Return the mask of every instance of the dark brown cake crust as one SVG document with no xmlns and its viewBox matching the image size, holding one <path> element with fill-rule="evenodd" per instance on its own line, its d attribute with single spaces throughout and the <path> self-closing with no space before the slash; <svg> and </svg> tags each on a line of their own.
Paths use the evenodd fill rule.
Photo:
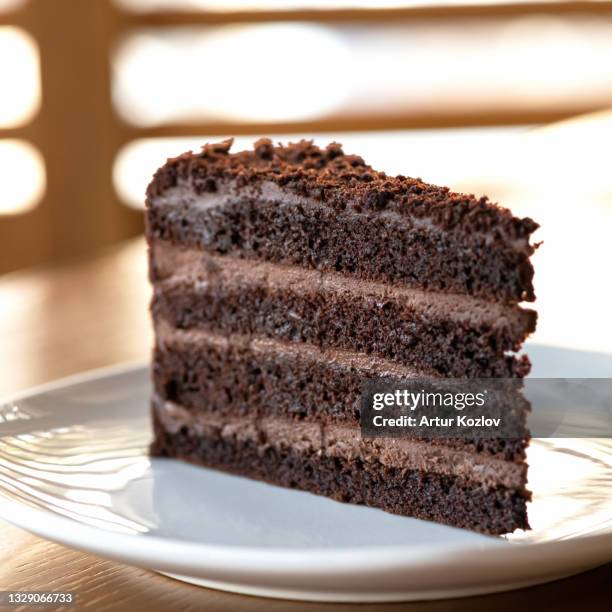
<svg viewBox="0 0 612 612">
<path fill-rule="evenodd" d="M 307 141 L 274 148 L 269 140 L 256 142 L 255 150 L 229 154 L 230 141 L 205 147 L 200 154 L 189 153 L 171 160 L 156 173 L 147 194 L 149 240 L 160 238 L 197 246 L 219 253 L 232 253 L 243 257 L 301 264 L 319 269 L 338 270 L 364 279 L 380 279 L 434 290 L 465 293 L 508 302 L 533 301 L 533 269 L 529 259 L 535 248 L 528 239 L 538 226 L 533 220 L 516 218 L 507 210 L 482 198 L 449 192 L 448 188 L 429 185 L 418 179 L 388 176 L 369 167 L 361 158 L 344 154 L 336 143 L 322 150 Z M 188 185 L 193 192 L 203 194 L 232 193 L 241 197 L 220 207 L 205 208 L 156 205 L 156 198 L 179 185 Z M 286 193 L 308 198 L 320 204 L 320 208 L 301 206 L 281 207 L 278 202 L 262 196 L 262 186 L 271 182 Z"/>
<path fill-rule="evenodd" d="M 314 195 L 338 212 L 349 206 L 356 210 L 387 210 L 431 220 L 445 232 L 459 227 L 468 232 L 485 232 L 494 230 L 509 239 L 526 238 L 539 226 L 531 219 L 517 219 L 506 209 L 490 203 L 486 197 L 477 199 L 472 195 L 453 193 L 446 187 L 439 187 L 425 183 L 421 180 L 402 176 L 390 177 L 369 167 L 360 156 L 345 155 L 340 144 L 332 143 L 323 150 L 306 140 L 291 144 L 274 146 L 270 139 L 262 139 L 255 143 L 254 150 L 229 154 L 233 138 L 220 143 L 205 145 L 199 154 L 187 153 L 170 160 L 156 174 L 146 194 L 150 198 L 177 184 L 180 178 L 187 179 L 193 176 L 203 179 L 195 183 L 201 192 L 216 192 L 215 180 L 235 179 L 241 188 L 252 182 L 271 181 L 283 186 L 289 186 L 295 193 L 307 196 Z"/>
<path fill-rule="evenodd" d="M 151 455 L 178 458 L 197 464 L 268 482 L 272 484 L 309 491 L 340 501 L 376 507 L 394 513 L 448 524 L 494 535 L 528 528 L 526 504 L 529 499 L 529 493 L 503 487 L 491 488 L 456 477 L 385 466 L 377 462 L 345 461 L 339 458 L 300 453 L 288 448 L 282 453 L 271 447 L 260 447 L 252 442 L 211 435 L 192 436 L 185 430 L 173 434 L 165 430 L 154 414 L 155 439 L 151 447 Z"/>
</svg>

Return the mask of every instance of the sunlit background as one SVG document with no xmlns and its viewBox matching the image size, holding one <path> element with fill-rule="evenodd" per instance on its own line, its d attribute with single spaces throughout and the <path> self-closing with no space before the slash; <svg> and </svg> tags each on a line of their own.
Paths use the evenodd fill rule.
<svg viewBox="0 0 612 612">
<path fill-rule="evenodd" d="M 612 173 L 609 160 L 612 137 L 612 41 L 612 2 L 513 2 L 509 0 L 332 1 L 324 0 L 125 0 L 86 2 L 79 0 L 0 0 L 0 273 L 77 258 L 141 233 L 143 193 L 153 171 L 168 157 L 228 136 L 237 136 L 235 149 L 245 148 L 262 135 L 285 141 L 310 136 L 320 143 L 337 140 L 381 170 L 413 176 L 477 194 L 487 194 L 519 214 L 532 216 L 542 225 L 536 239 L 545 241 L 535 257 L 539 323 L 536 341 L 612 353 L 612 285 L 610 281 L 612 214 Z"/>
</svg>

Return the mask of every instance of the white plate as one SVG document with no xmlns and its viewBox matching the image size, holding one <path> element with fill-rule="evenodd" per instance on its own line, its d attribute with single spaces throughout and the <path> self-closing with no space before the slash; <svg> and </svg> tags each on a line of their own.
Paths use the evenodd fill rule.
<svg viewBox="0 0 612 612">
<path fill-rule="evenodd" d="M 143 365 L 96 372 L 47 386 L 0 406 L 0 517 L 41 536 L 81 550 L 159 571 L 204 586 L 263 596 L 330 601 L 384 601 L 450 597 L 512 589 L 576 573 L 612 559 L 612 512 L 610 496 L 612 481 L 612 445 L 610 440 L 535 440 L 530 450 L 530 486 L 536 494 L 529 510 L 533 531 L 499 539 L 419 520 L 395 516 L 377 510 L 343 504 L 306 493 L 287 490 L 168 460 L 150 460 L 145 452 L 151 435 L 148 418 L 149 373 Z M 612 357 L 536 346 L 529 347 L 536 376 L 612 376 Z"/>
</svg>

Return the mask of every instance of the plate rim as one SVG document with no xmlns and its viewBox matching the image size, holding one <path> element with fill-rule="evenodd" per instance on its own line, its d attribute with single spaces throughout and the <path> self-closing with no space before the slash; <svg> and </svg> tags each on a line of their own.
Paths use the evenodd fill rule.
<svg viewBox="0 0 612 612">
<path fill-rule="evenodd" d="M 0 493 L 0 518 L 39 536 L 82 550 L 90 551 L 94 548 L 113 558 L 130 559 L 138 564 L 148 564 L 162 548 L 166 566 L 193 571 L 194 563 L 201 570 L 209 570 L 268 575 L 272 572 L 286 576 L 293 576 L 305 573 L 335 573 L 369 571 L 376 567 L 378 573 L 401 567 L 422 567 L 426 564 L 452 564 L 460 559 L 464 564 L 466 556 L 482 563 L 511 561 L 522 556 L 527 549 L 531 558 L 561 556 L 570 549 L 574 558 L 579 554 L 587 559 L 607 559 L 599 553 L 607 551 L 612 560 L 612 532 L 581 536 L 546 542 L 510 542 L 492 539 L 486 546 L 458 544 L 425 544 L 388 547 L 347 547 L 342 549 L 312 548 L 305 551 L 291 549 L 232 546 L 191 542 L 152 535 L 119 533 L 86 524 L 12 500 Z M 96 542 L 94 546 L 82 544 Z"/>
<path fill-rule="evenodd" d="M 481 543 L 419 544 L 384 546 L 345 547 L 337 550 L 321 547 L 307 549 L 269 548 L 200 543 L 148 534 L 125 534 L 78 522 L 73 519 L 11 499 L 0 491 L 0 518 L 41 537 L 81 550 L 124 561 L 128 560 L 138 565 L 149 566 L 152 558 L 158 559 L 162 550 L 166 561 L 154 569 L 189 574 L 197 566 L 199 572 L 228 572 L 248 574 L 294 576 L 317 573 L 347 573 L 381 571 L 399 568 L 421 568 L 425 565 L 451 565 L 461 559 L 463 564 L 469 557 L 478 568 L 491 562 L 505 562 L 516 561 L 528 550 L 531 559 L 564 556 L 564 552 L 570 552 L 573 558 L 580 556 L 588 566 L 612 560 L 612 531 L 570 537 L 553 541 L 539 542 L 510 541 L 493 537 L 483 539 Z M 150 366 L 149 361 L 136 360 L 118 363 L 73 374 L 0 398 L 0 405 L 13 402 L 100 379 L 148 370 Z"/>
</svg>

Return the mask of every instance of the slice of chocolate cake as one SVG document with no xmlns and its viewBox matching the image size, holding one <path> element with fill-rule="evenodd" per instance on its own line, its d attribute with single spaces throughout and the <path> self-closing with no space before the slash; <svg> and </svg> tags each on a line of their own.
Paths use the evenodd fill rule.
<svg viewBox="0 0 612 612">
<path fill-rule="evenodd" d="M 413 377 L 522 377 L 529 371 L 529 360 L 515 354 L 536 324 L 536 313 L 517 304 L 534 299 L 530 236 L 538 226 L 530 219 L 520 219 L 484 198 L 462 195 L 406 177 L 387 177 L 333 143 L 323 150 L 307 142 L 275 147 L 269 140 L 259 140 L 252 151 L 230 154 L 231 141 L 205 146 L 200 154 L 189 153 L 170 160 L 157 172 L 147 191 L 147 233 L 150 251 L 150 277 L 154 287 L 152 309 L 156 338 L 153 368 L 153 455 L 175 458 L 394 512 L 495 534 L 527 527 L 525 439 L 513 444 L 480 444 L 457 440 L 361 439 L 359 420 L 361 382 L 378 377 L 400 380 Z"/>
</svg>

